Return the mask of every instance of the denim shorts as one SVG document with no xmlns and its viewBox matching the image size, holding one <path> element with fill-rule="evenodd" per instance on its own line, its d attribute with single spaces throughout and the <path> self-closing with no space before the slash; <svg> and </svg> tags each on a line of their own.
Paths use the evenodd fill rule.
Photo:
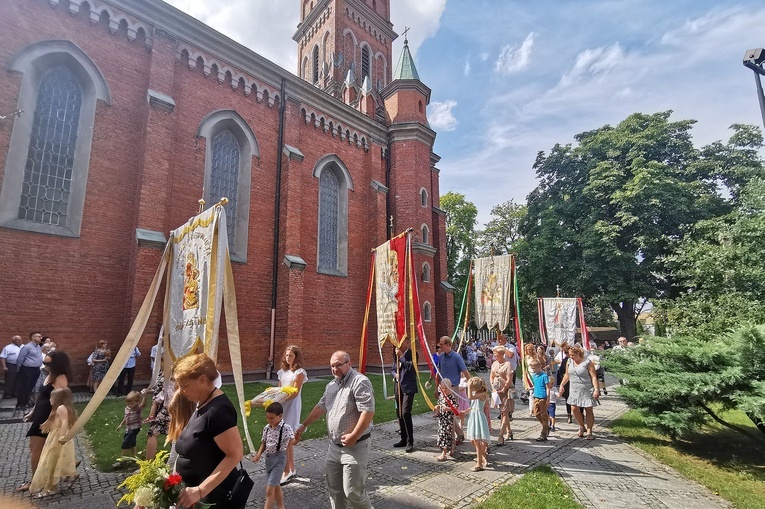
<svg viewBox="0 0 765 509">
<path fill-rule="evenodd" d="M 140 431 L 140 427 L 135 429 L 127 429 L 124 434 L 123 441 L 121 447 L 122 450 L 130 449 L 136 447 L 137 443 L 137 436 Z"/>
<path fill-rule="evenodd" d="M 265 457 L 267 481 L 267 486 L 280 486 L 282 476 L 286 463 L 286 451 L 282 450 L 274 453 L 266 453 Z"/>
</svg>

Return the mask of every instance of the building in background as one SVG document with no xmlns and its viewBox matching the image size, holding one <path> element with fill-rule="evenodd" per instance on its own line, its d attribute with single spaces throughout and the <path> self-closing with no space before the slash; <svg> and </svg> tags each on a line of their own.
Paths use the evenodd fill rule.
<svg viewBox="0 0 765 509">
<path fill-rule="evenodd" d="M 0 242 L 4 247 L 0 256 L 0 315 L 6 336 L 42 330 L 71 355 L 77 368 L 76 384 L 86 381 L 85 359 L 101 338 L 116 350 L 127 333 L 156 270 L 168 232 L 195 214 L 202 195 L 209 206 L 227 196 L 228 233 L 234 269 L 245 371 L 259 378 L 273 367 L 268 364 L 272 333 L 277 364 L 286 344 L 302 345 L 308 367 L 325 368 L 332 351 L 342 348 L 357 356 L 369 274 L 370 250 L 388 239 L 390 216 L 396 233 L 410 227 L 415 231 L 414 252 L 426 334 L 431 339 L 453 331 L 453 304 L 447 281 L 444 214 L 439 206 L 439 158 L 432 150 L 436 133 L 429 128 L 426 115 L 431 90 L 421 81 L 407 46 L 393 58 L 389 1 L 357 0 L 300 1 L 301 21 L 295 33 L 299 62 L 296 76 L 160 0 L 9 0 L 0 3 L 0 59 L 3 63 L 0 114 L 23 109 L 21 116 L 0 121 Z M 139 346 L 146 354 L 155 342 L 161 323 L 161 301 Z M 148 378 L 148 362 L 139 363 L 137 379 Z M 220 356 L 225 371 L 228 354 L 223 339 Z"/>
</svg>

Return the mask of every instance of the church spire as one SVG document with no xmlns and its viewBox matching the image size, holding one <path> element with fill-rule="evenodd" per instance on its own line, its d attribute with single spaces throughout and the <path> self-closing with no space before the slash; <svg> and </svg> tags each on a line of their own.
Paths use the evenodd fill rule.
<svg viewBox="0 0 765 509">
<path fill-rule="evenodd" d="M 404 32 L 405 37 L 404 46 L 393 76 L 393 80 L 418 80 L 420 79 L 412 56 L 408 47 L 408 40 L 406 37 L 407 28 Z"/>
</svg>

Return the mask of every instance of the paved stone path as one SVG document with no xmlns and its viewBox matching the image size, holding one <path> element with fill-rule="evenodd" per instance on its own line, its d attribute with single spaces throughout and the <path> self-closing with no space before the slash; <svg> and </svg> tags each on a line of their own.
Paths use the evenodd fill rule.
<svg viewBox="0 0 765 509">
<path fill-rule="evenodd" d="M 398 439 L 397 423 L 390 422 L 375 427 L 370 458 L 368 487 L 374 508 L 453 509 L 468 508 L 492 493 L 498 486 L 514 482 L 528 469 L 541 464 L 550 464 L 572 489 L 575 496 L 584 507 L 597 509 L 688 508 L 699 509 L 726 508 L 731 506 L 698 484 L 685 480 L 676 472 L 621 441 L 609 432 L 608 425 L 627 409 L 616 396 L 608 395 L 596 410 L 596 440 L 588 441 L 576 437 L 577 425 L 565 423 L 565 406 L 559 405 L 558 432 L 545 443 L 538 443 L 539 425 L 529 417 L 526 407 L 517 406 L 513 426 L 515 440 L 502 447 L 491 446 L 489 457 L 489 468 L 483 472 L 473 473 L 474 451 L 470 444 L 460 445 L 458 459 L 440 463 L 433 459 L 439 451 L 435 447 L 436 421 L 428 414 L 415 417 L 416 450 L 411 455 L 390 446 Z M 40 507 L 88 509 L 112 509 L 120 495 L 115 488 L 127 474 L 98 472 L 92 468 L 86 438 L 79 436 L 76 443 L 78 457 L 82 458 L 81 477 L 70 490 L 40 502 L 32 501 Z M 326 453 L 326 439 L 303 442 L 296 450 L 298 478 L 284 488 L 286 508 L 329 508 L 322 471 Z M 0 491 L 19 501 L 30 498 L 12 493 L 28 476 L 28 450 L 24 436 L 28 424 L 0 424 Z M 257 483 L 247 508 L 262 508 L 264 501 L 264 465 L 245 461 L 245 466 Z M 523 500 L 516 505 L 523 508 Z"/>
</svg>

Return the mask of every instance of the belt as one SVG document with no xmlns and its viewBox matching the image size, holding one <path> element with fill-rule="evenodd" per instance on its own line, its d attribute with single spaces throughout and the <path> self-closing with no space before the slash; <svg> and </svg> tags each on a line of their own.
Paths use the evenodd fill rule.
<svg viewBox="0 0 765 509">
<path fill-rule="evenodd" d="M 366 440 L 370 438 L 371 436 L 371 432 L 363 435 L 358 439 L 357 439 L 356 443 L 358 443 Z M 342 447 L 343 447 L 342 443 L 335 443 L 335 445 Z"/>
</svg>

